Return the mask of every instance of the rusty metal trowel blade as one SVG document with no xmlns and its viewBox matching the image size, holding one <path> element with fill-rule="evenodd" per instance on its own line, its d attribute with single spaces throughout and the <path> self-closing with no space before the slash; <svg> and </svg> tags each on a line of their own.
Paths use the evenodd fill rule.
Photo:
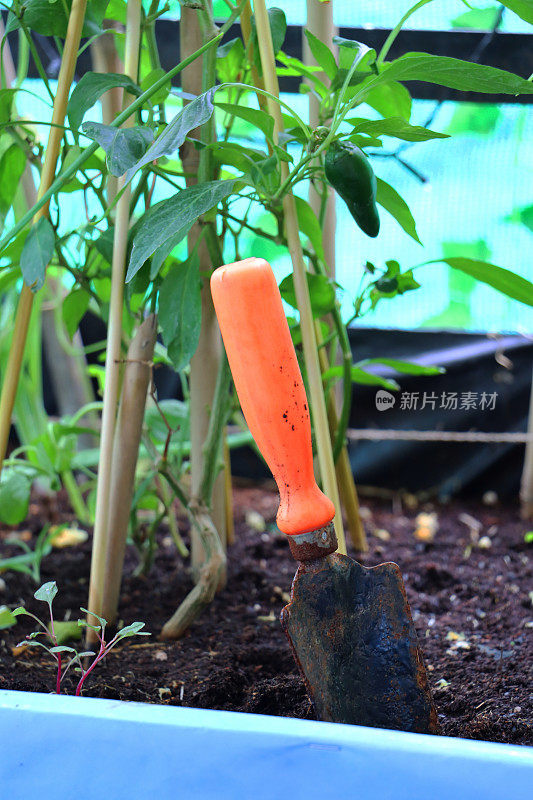
<svg viewBox="0 0 533 800">
<path fill-rule="evenodd" d="M 337 553 L 316 561 L 301 563 L 293 581 L 291 601 L 281 612 L 281 621 L 292 647 L 319 719 L 323 720 L 416 732 L 435 733 L 439 728 L 400 570 L 396 564 L 387 563 L 371 568 L 364 567 L 352 559 Z"/>
</svg>

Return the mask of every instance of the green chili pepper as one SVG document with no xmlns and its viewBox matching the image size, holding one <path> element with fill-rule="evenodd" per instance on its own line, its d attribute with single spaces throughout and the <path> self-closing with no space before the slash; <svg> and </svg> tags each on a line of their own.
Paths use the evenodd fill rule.
<svg viewBox="0 0 533 800">
<path fill-rule="evenodd" d="M 327 180 L 344 201 L 358 226 L 370 237 L 375 237 L 379 234 L 380 221 L 376 201 L 377 181 L 369 161 L 361 149 L 349 143 L 336 141 L 328 148 L 325 159 L 325 172 Z"/>
</svg>

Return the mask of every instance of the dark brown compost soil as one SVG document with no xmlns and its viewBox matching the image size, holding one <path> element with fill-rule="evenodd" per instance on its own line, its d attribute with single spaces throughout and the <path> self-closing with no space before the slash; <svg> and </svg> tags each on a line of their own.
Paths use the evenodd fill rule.
<svg viewBox="0 0 533 800">
<path fill-rule="evenodd" d="M 402 568 L 444 735 L 533 745 L 533 580 L 533 547 L 523 540 L 529 526 L 520 520 L 516 508 L 463 503 L 418 506 L 414 498 L 362 499 L 370 550 L 360 561 L 370 566 L 390 559 Z M 287 598 L 295 568 L 286 543 L 273 525 L 278 495 L 269 489 L 242 488 L 235 489 L 236 543 L 229 548 L 227 586 L 181 640 L 172 643 L 158 641 L 158 633 L 192 585 L 187 565 L 180 559 L 166 529 L 160 532 L 156 562 L 148 578 L 132 576 L 137 560 L 133 547 L 128 549 L 119 615 L 125 624 L 142 619 L 153 637 L 132 639 L 109 655 L 88 678 L 84 694 L 90 696 L 306 718 L 314 715 L 279 623 L 279 613 Z M 29 618 L 21 618 L 15 628 L 0 631 L 0 688 L 47 692 L 54 689 L 54 670 L 45 653 L 37 648 L 13 655 L 13 647 L 32 629 Z M 41 581 L 56 580 L 60 591 L 54 603 L 57 619 L 78 619 L 79 607 L 87 604 L 91 541 L 81 545 L 51 552 L 42 562 Z M 12 607 L 23 604 L 41 615 L 47 608 L 32 598 L 36 587 L 29 576 L 7 571 L 0 576 L 0 603 Z M 31 543 L 43 524 L 68 519 L 59 499 L 34 499 L 27 522 L 16 531 Z M 419 542 L 413 535 L 420 512 L 435 513 L 437 529 L 432 543 Z M 0 558 L 21 552 L 2 541 L 15 531 L 0 528 Z M 66 678 L 64 692 L 73 693 L 74 678 Z M 266 520 L 266 530 L 259 531 L 261 519 L 249 514 L 254 511 Z"/>
</svg>

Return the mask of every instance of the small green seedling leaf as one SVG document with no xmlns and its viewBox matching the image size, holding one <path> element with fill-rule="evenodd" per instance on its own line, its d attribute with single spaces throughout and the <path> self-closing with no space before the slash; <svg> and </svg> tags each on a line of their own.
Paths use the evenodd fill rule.
<svg viewBox="0 0 533 800">
<path fill-rule="evenodd" d="M 34 594 L 34 598 L 40 601 L 50 604 L 52 603 L 58 591 L 56 581 L 44 583 Z"/>
<path fill-rule="evenodd" d="M 75 653 L 77 656 L 77 652 L 74 648 L 62 645 L 63 646 L 55 646 L 51 648 L 49 648 L 49 652 L 52 653 L 65 653 L 63 652 Z"/>
<path fill-rule="evenodd" d="M 6 605 L 0 605 L 0 631 L 11 627 L 17 623 L 16 616 Z"/>
<path fill-rule="evenodd" d="M 81 611 L 95 618 L 99 621 L 102 631 L 106 627 L 107 623 L 106 619 L 93 612 L 86 609 L 87 608 L 80 607 Z M 84 624 L 86 620 L 78 620 L 78 624 Z M 93 626 L 87 624 L 89 628 Z"/>
<path fill-rule="evenodd" d="M 35 640 L 30 640 L 30 637 L 27 638 L 18 643 L 15 647 L 40 647 L 50 653 L 50 648 L 43 643 Z"/>
<path fill-rule="evenodd" d="M 131 637 L 138 635 L 152 635 L 148 632 L 141 632 L 141 630 L 146 624 L 142 622 L 136 621 L 118 631 L 115 637 L 117 641 L 124 638 Z"/>
<path fill-rule="evenodd" d="M 533 531 L 529 531 L 524 534 L 524 542 L 527 544 L 533 544 Z"/>
</svg>

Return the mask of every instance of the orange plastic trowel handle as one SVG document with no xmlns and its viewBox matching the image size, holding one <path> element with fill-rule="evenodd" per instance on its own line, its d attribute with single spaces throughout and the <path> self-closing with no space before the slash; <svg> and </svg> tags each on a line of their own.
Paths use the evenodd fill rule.
<svg viewBox="0 0 533 800">
<path fill-rule="evenodd" d="M 335 513 L 333 504 L 316 485 L 313 470 L 310 418 L 305 390 L 279 292 L 271 267 L 265 260 L 256 257 L 217 268 L 211 277 L 211 288 L 214 304 L 240 403 L 249 428 L 275 479 L 280 493 L 280 505 L 277 516 L 278 527 L 286 534 L 293 535 L 315 530 L 330 523 Z"/>
</svg>

